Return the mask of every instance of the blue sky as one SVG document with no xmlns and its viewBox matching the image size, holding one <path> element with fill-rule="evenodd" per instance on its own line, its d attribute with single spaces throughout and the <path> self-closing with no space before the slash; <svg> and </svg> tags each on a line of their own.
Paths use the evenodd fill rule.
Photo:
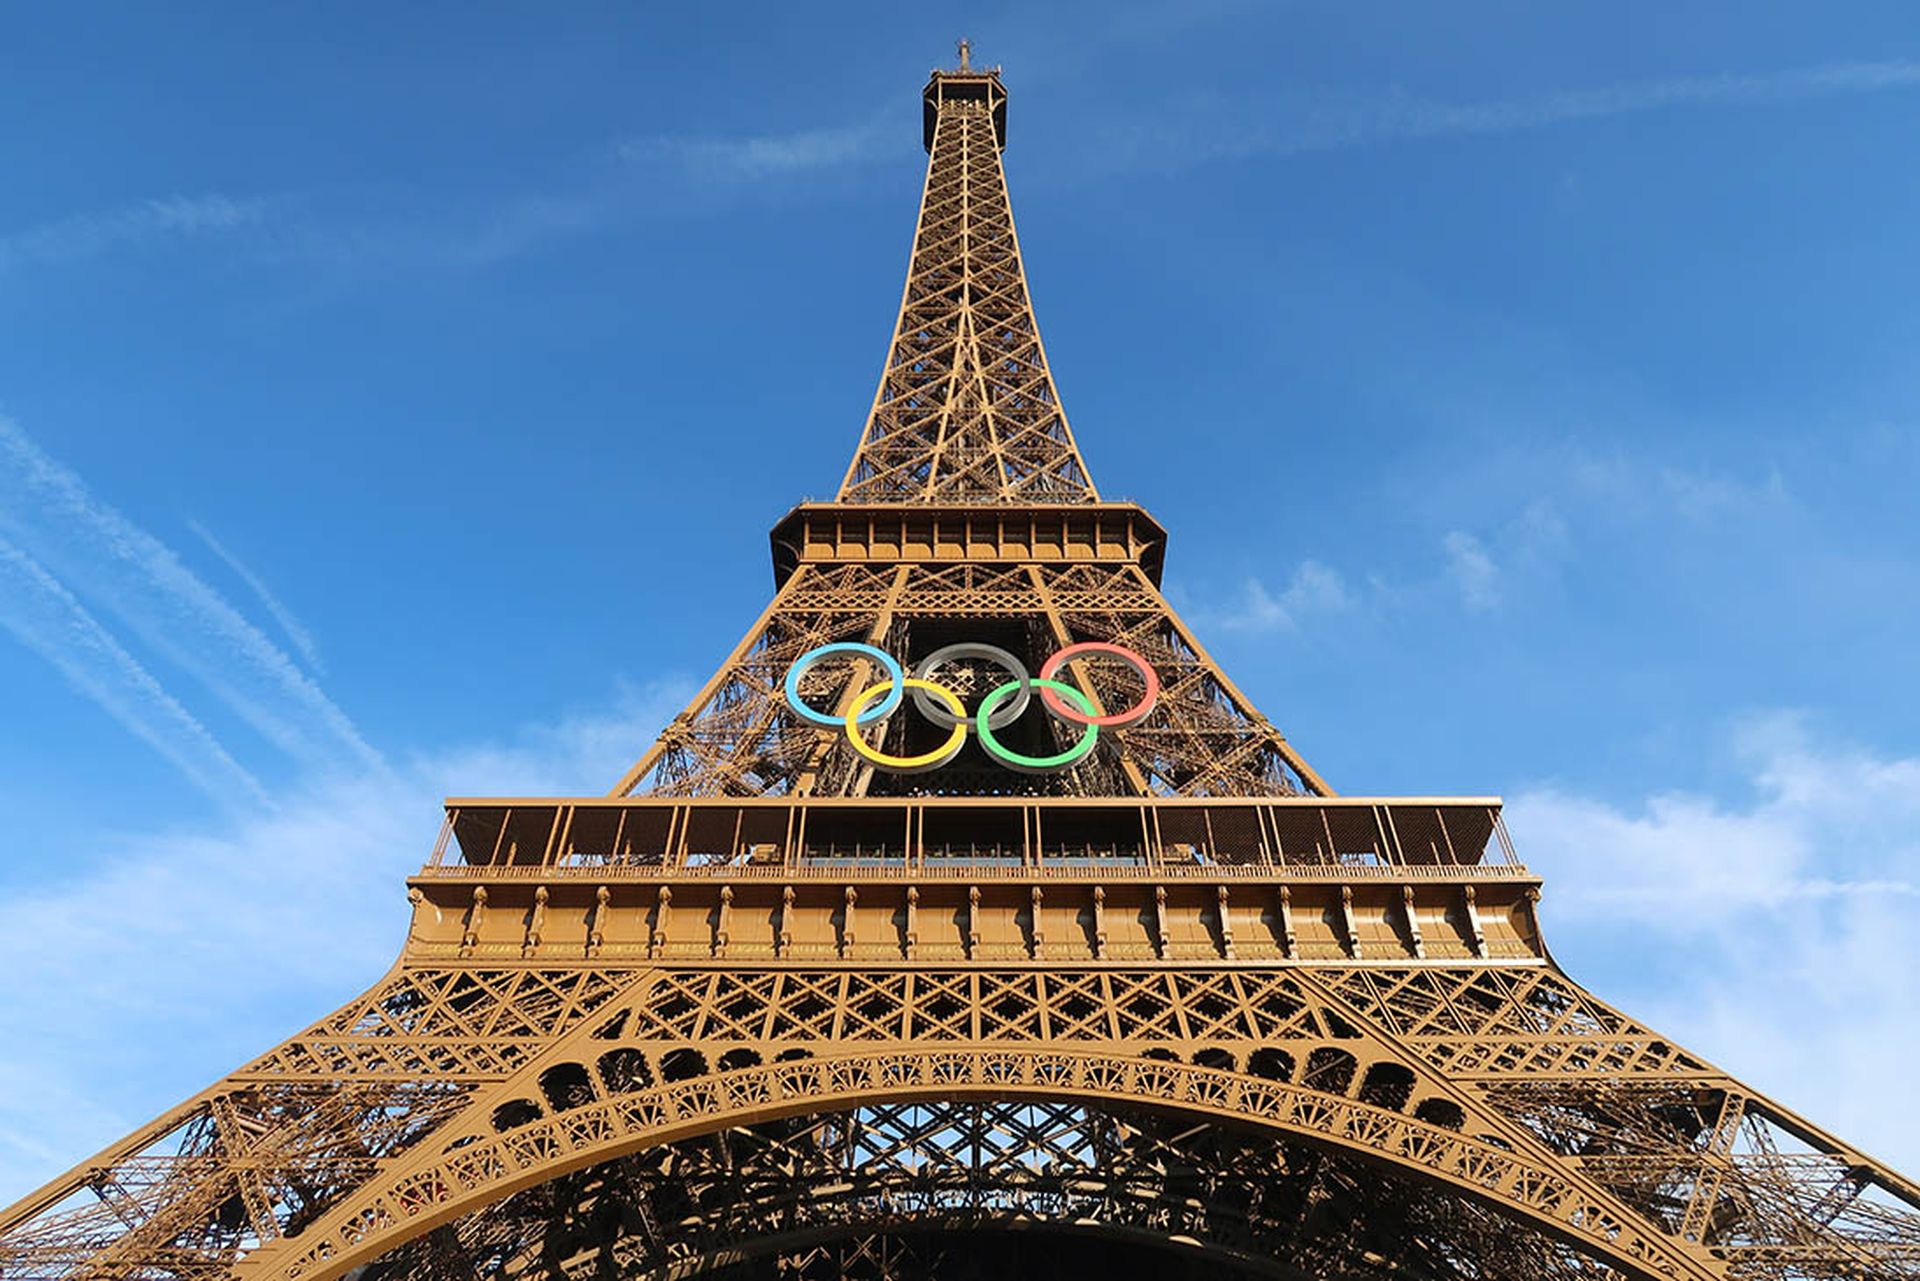
<svg viewBox="0 0 1920 1281">
<path fill-rule="evenodd" d="M 11 16 L 0 66 L 0 600 L 0 792 L 15 833 L 0 871 L 0 1026 L 22 1027 L 0 1059 L 0 1201 L 24 1191 L 372 981 L 399 943 L 402 876 L 428 852 L 442 793 L 603 791 L 735 641 L 770 591 L 764 531 L 795 499 L 832 493 L 860 428 L 894 315 L 921 177 L 917 87 L 960 33 L 1007 73 L 1014 205 L 1056 380 L 1102 491 L 1143 501 L 1171 530 L 1168 590 L 1233 676 L 1342 792 L 1505 794 L 1520 852 L 1546 875 L 1549 940 L 1577 978 L 1874 1151 L 1920 1167 L 1920 1120 L 1882 1118 L 1870 1095 L 1900 1082 L 1920 1044 L 1913 938 L 1920 709 L 1911 638 L 1920 619 L 1919 173 L 1908 159 L 1920 106 L 1920 25 L 1909 5 L 1221 3 L 838 8 L 358 6 L 315 16 L 259 7 L 66 5 Z"/>
</svg>

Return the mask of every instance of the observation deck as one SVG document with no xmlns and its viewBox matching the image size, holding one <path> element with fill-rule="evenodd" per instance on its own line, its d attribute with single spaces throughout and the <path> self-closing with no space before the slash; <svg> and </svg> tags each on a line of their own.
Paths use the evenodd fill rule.
<svg viewBox="0 0 1920 1281">
<path fill-rule="evenodd" d="M 770 532 L 776 589 L 784 585 L 802 565 L 877 564 L 926 564 L 1027 565 L 1094 564 L 1137 565 L 1156 588 L 1161 584 L 1167 533 L 1138 503 L 1118 502 L 1065 506 L 1057 504 L 875 503 L 857 505 L 810 502 L 795 506 Z"/>
<path fill-rule="evenodd" d="M 995 140 L 999 148 L 1004 150 L 1006 144 L 1007 92 L 1000 81 L 1000 68 L 976 69 L 964 63 L 959 69 L 933 71 L 923 91 L 923 146 L 932 153 L 941 106 L 947 103 L 973 101 L 984 103 L 992 118 Z"/>
<path fill-rule="evenodd" d="M 1194 798 L 872 797 L 451 798 L 431 860 L 409 884 L 415 908 L 409 956 L 436 957 L 843 961 L 865 965 L 931 961 L 1068 964 L 1219 961 L 1541 963 L 1545 958 L 1534 908 L 1541 881 L 1514 856 L 1495 798 Z"/>
</svg>

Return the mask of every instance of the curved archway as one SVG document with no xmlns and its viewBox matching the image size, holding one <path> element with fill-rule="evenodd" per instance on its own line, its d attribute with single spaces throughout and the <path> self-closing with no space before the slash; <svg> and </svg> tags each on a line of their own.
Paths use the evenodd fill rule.
<svg viewBox="0 0 1920 1281">
<path fill-rule="evenodd" d="M 405 1241 L 534 1185 L 627 1154 L 741 1126 L 834 1109 L 959 1100 L 1054 1099 L 1130 1104 L 1217 1124 L 1292 1137 L 1314 1147 L 1388 1166 L 1451 1194 L 1475 1201 L 1640 1277 L 1713 1277 L 1716 1270 L 1684 1249 L 1612 1214 L 1606 1194 L 1571 1172 L 1415 1117 L 1282 1081 L 1110 1053 L 1035 1048 L 932 1050 L 906 1047 L 761 1065 L 674 1082 L 594 1102 L 500 1134 L 459 1136 L 442 1148 L 425 1147 L 340 1204 L 300 1236 L 265 1246 L 248 1262 L 251 1277 L 325 1281 L 377 1258 Z"/>
<path fill-rule="evenodd" d="M 780 1277 L 938 1278 L 947 1281 L 1048 1273 L 1044 1262 L 1064 1259 L 1114 1278 L 1242 1278 L 1462 1276 L 1553 1281 L 1621 1276 L 1467 1199 L 1433 1197 L 1421 1184 L 1371 1163 L 1246 1130 L 1194 1125 L 1189 1117 L 1063 1099 L 878 1105 L 762 1123 L 629 1154 L 521 1191 L 383 1256 L 362 1273 L 362 1281 L 425 1281 L 450 1275 L 487 1275 L 511 1281 L 537 1276 L 706 1277 L 719 1281 Z"/>
</svg>

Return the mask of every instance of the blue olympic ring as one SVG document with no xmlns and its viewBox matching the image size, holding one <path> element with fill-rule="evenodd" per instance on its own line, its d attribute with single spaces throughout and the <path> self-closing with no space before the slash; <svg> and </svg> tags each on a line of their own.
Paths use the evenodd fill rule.
<svg viewBox="0 0 1920 1281">
<path fill-rule="evenodd" d="M 844 717 L 819 712 L 806 705 L 800 696 L 799 683 L 806 671 L 819 660 L 836 653 L 856 654 L 878 662 L 887 673 L 890 687 L 886 697 L 859 714 L 856 724 L 866 724 L 884 718 L 900 706 L 905 694 L 905 673 L 900 661 L 874 646 L 855 642 L 836 642 L 820 646 L 802 655 L 789 669 L 784 684 L 786 700 L 795 712 L 808 721 L 830 728 L 841 728 Z"/>
</svg>

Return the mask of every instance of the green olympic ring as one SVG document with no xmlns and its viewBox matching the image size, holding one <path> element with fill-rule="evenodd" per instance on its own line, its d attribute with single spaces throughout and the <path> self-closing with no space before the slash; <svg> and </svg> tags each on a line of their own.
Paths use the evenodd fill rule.
<svg viewBox="0 0 1920 1281">
<path fill-rule="evenodd" d="M 1014 752 L 999 744 L 991 723 L 992 712 L 1000 700 L 1022 687 L 1022 681 L 1014 680 L 997 687 L 984 698 L 975 714 L 974 728 L 981 745 L 990 755 L 1008 768 L 1022 773 L 1042 773 L 1065 769 L 1077 763 L 1091 753 L 1097 741 L 1100 726 L 1089 722 L 1077 742 L 1065 751 L 1051 756 L 1039 757 Z M 1082 716 L 1093 718 L 1096 710 L 1090 698 L 1077 687 L 1052 679 L 1030 678 L 1032 686 L 1052 691 L 1075 702 Z"/>
</svg>

